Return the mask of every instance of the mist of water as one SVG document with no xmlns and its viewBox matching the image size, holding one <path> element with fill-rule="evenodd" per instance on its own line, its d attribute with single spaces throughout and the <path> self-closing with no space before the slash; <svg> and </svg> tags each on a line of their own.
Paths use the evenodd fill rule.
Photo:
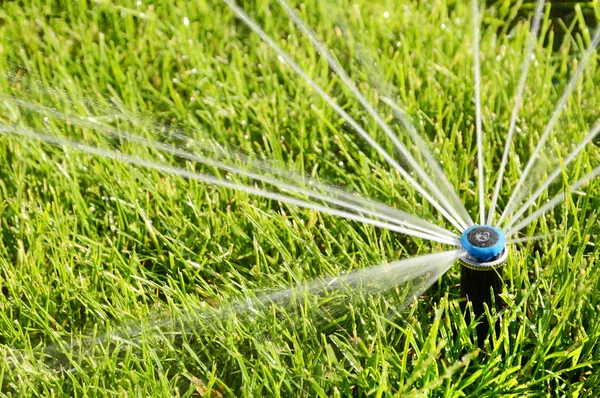
<svg viewBox="0 0 600 398">
<path fill-rule="evenodd" d="M 390 107 L 394 116 L 404 129 L 403 133 L 407 133 L 415 148 L 412 153 L 414 159 L 418 155 L 424 159 L 415 159 L 420 167 L 427 173 L 436 188 L 449 203 L 451 208 L 458 213 L 457 220 L 464 220 L 463 227 L 469 227 L 473 225 L 473 221 L 453 185 L 447 178 L 445 173 L 442 169 L 438 160 L 430 148 L 430 144 L 425 134 L 419 132 L 406 111 L 392 96 L 392 90 L 383 73 L 376 68 L 377 60 L 368 53 L 364 45 L 359 41 L 367 36 L 368 32 L 362 30 L 358 32 L 360 37 L 353 35 L 353 31 L 341 17 L 338 13 L 338 9 L 329 2 L 324 2 L 323 6 L 327 7 L 327 13 L 335 16 L 336 29 L 340 31 L 347 43 L 350 38 L 354 40 L 356 47 L 351 50 L 355 53 L 353 58 L 360 62 L 363 71 L 371 82 L 370 89 L 377 99 Z M 327 50 L 330 60 L 330 66 L 340 69 L 340 75 L 347 75 L 343 68 L 339 65 L 331 51 L 326 48 L 325 44 L 316 39 L 315 32 L 303 23 L 307 30 L 314 37 L 312 41 L 317 41 L 323 49 Z M 389 31 L 390 36 L 394 36 L 394 32 Z M 355 88 L 357 83 L 350 81 Z M 295 16 L 299 19 L 297 12 Z M 336 63 L 331 66 L 331 62 Z"/>
<path fill-rule="evenodd" d="M 365 75 L 370 83 L 370 89 L 378 100 L 382 102 L 390 108 L 395 118 L 405 130 L 401 133 L 407 133 L 414 147 L 413 151 L 414 157 L 419 156 L 423 158 L 418 160 L 420 166 L 426 171 L 436 187 L 459 215 L 458 219 L 464 220 L 467 227 L 474 226 L 473 221 L 453 185 L 448 179 L 439 162 L 431 149 L 429 140 L 424 132 L 420 133 L 407 112 L 393 93 L 392 85 L 387 81 L 384 73 L 375 67 L 378 63 L 376 58 L 372 56 L 362 42 L 368 34 L 364 27 L 357 32 L 359 36 L 354 35 L 354 31 L 339 14 L 338 9 L 329 2 L 322 3 L 326 8 L 328 14 L 335 15 L 335 23 L 347 43 L 351 38 L 355 46 L 352 50 L 354 57 L 361 65 L 361 70 Z M 388 31 L 389 37 L 395 37 L 394 32 Z M 376 45 L 374 42 L 369 45 Z M 308 28 L 313 34 L 315 33 Z"/>
<path fill-rule="evenodd" d="M 47 106 L 24 99 L 22 92 L 17 92 L 12 95 L 0 94 L 0 99 L 8 105 L 34 112 L 45 118 L 57 118 L 69 124 L 96 131 L 100 135 L 142 144 L 150 148 L 155 148 L 185 159 L 265 182 L 292 194 L 300 194 L 339 206 L 395 224 L 428 233 L 453 239 L 458 235 L 414 215 L 347 191 L 294 171 L 292 165 L 258 160 L 237 150 L 227 147 L 208 138 L 193 138 L 200 132 L 201 136 L 208 135 L 196 129 L 188 131 L 155 123 L 152 119 L 138 115 L 133 115 L 125 110 L 117 110 L 116 106 L 101 106 L 100 101 L 86 97 L 75 100 L 64 98 L 65 93 L 55 89 L 44 89 L 39 82 L 26 82 L 33 87 L 25 91 L 28 93 L 33 92 L 37 100 L 41 97 L 46 104 L 57 104 L 57 98 L 66 103 L 69 111 L 74 110 L 75 114 L 58 111 L 55 105 Z M 132 126 L 143 126 L 144 131 L 156 136 L 150 139 L 132 134 L 122 127 L 116 128 L 102 124 L 106 120 L 124 120 Z M 180 145 L 167 145 L 162 142 L 173 139 L 179 141 Z M 87 113 L 89 107 L 94 116 L 90 117 L 83 114 Z M 15 76 L 7 76 L 11 79 Z"/>
</svg>

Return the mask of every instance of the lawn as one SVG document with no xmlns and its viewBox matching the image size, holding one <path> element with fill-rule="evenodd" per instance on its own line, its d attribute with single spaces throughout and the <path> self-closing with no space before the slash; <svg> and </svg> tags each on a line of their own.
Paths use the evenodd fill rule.
<svg viewBox="0 0 600 398">
<path fill-rule="evenodd" d="M 393 277 L 367 271 L 358 284 L 324 290 L 324 279 L 393 261 L 453 249 L 448 245 L 408 236 L 371 225 L 189 178 L 203 173 L 221 181 L 286 194 L 269 184 L 162 150 L 167 146 L 227 163 L 243 171 L 260 161 L 298 176 L 308 175 L 453 230 L 453 226 L 368 144 L 221 1 L 73 1 L 34 0 L 1 3 L 0 18 L 0 392 L 17 396 L 349 396 L 600 396 L 600 293 L 600 252 L 594 238 L 599 234 L 600 178 L 572 191 L 569 185 L 600 164 L 599 138 L 595 138 L 526 214 L 563 191 L 567 200 L 520 232 L 520 237 L 550 235 L 544 239 L 512 245 L 503 273 L 502 310 L 471 321 L 460 293 L 460 266 L 458 262 L 416 301 L 403 305 L 422 279 L 395 286 Z M 474 93 L 472 9 L 469 1 L 321 1 L 309 0 L 292 4 L 327 45 L 348 74 L 425 169 L 432 170 L 383 99 L 389 97 L 402 105 L 422 136 L 426 137 L 446 176 L 475 221 L 479 211 Z M 566 23 L 547 10 L 537 39 L 498 205 L 498 218 L 595 31 L 579 6 L 574 6 Z M 484 7 L 481 28 L 482 107 L 486 210 L 490 205 L 527 45 L 533 6 L 499 2 Z M 393 144 L 276 1 L 254 0 L 238 3 L 326 92 L 391 154 Z M 595 51 L 559 117 L 525 190 L 530 193 L 575 148 L 600 117 L 600 66 Z M 498 324 L 479 349 L 475 325 L 488 319 Z M 310 289 L 286 290 L 316 280 Z M 141 137 L 137 142 L 123 139 L 123 132 Z M 305 179 L 288 179 L 305 188 Z"/>
</svg>

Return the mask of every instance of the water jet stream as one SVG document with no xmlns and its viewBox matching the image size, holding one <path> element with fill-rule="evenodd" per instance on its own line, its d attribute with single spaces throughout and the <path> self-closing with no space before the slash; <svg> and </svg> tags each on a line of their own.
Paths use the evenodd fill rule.
<svg viewBox="0 0 600 398">
<path fill-rule="evenodd" d="M 531 30 L 531 34 L 524 60 L 519 81 L 516 92 L 515 98 L 505 145 L 490 207 L 488 215 L 488 219 L 487 223 L 491 226 L 496 211 L 496 207 L 501 187 L 505 169 L 509 154 L 513 136 L 516 128 L 516 124 L 530 65 L 532 59 L 535 42 L 536 42 L 542 19 L 545 0 L 538 0 Z"/>
<path fill-rule="evenodd" d="M 555 233 L 553 234 L 546 234 L 528 237 L 517 238 L 508 240 L 505 244 L 512 244 L 523 243 L 533 241 L 537 241 L 542 240 L 551 239 L 564 236 L 564 234 L 560 233 Z"/>
<path fill-rule="evenodd" d="M 270 199 L 325 213 L 404 234 L 441 243 L 458 246 L 458 240 L 413 230 L 395 225 L 367 218 L 363 216 L 327 207 L 288 196 L 271 192 L 266 190 L 226 181 L 213 176 L 189 171 L 164 164 L 146 160 L 123 154 L 117 151 L 107 150 L 90 146 L 73 141 L 52 137 L 27 129 L 0 125 L 0 132 L 16 134 L 24 137 L 37 139 L 58 146 L 65 146 L 98 156 L 153 169 L 170 174 L 235 190 L 253 195 L 260 196 Z"/>
<path fill-rule="evenodd" d="M 532 196 L 514 215 L 503 229 L 509 230 L 516 221 L 521 218 L 528 208 L 532 206 L 538 198 L 562 172 L 576 157 L 600 132 L 600 120 L 598 120 L 595 126 L 588 134 L 567 157 L 561 165 L 555 168 L 555 169 L 541 186 L 536 190 Z"/>
<path fill-rule="evenodd" d="M 458 207 L 453 206 L 421 167 L 410 152 L 400 141 L 388 125 L 360 91 L 356 85 L 350 78 L 343 68 L 324 44 L 319 40 L 314 32 L 308 27 L 291 7 L 286 0 L 278 0 L 279 4 L 283 7 L 291 18 L 301 31 L 305 33 L 319 53 L 325 58 L 330 66 L 340 79 L 357 99 L 385 133 L 395 146 L 408 162 L 413 170 L 422 178 L 427 187 L 431 189 L 436 197 L 450 214 L 460 222 L 462 228 L 467 228 L 472 225 L 472 221 L 461 203 Z M 456 195 L 449 184 L 443 188 L 447 191 L 451 191 Z M 407 118 L 402 118 L 404 124 L 409 124 Z M 415 126 L 410 126 L 408 130 L 413 131 Z M 467 213 L 467 217 L 463 217 L 463 212 Z M 447 180 L 445 178 L 441 180 L 442 183 Z"/>
<path fill-rule="evenodd" d="M 443 195 L 447 196 L 450 201 L 452 206 L 460 213 L 462 219 L 466 220 L 466 224 L 467 228 L 474 225 L 473 221 L 439 164 L 437 160 L 429 148 L 425 140 L 417 131 L 414 126 L 410 121 L 406 111 L 390 98 L 383 96 L 378 96 L 384 103 L 389 106 L 395 116 L 409 133 L 410 136 L 420 153 L 425 159 L 427 163 L 433 170 L 435 177 L 435 182 L 439 183 Z"/>
<path fill-rule="evenodd" d="M 61 101 L 67 102 L 70 107 L 77 108 L 83 104 L 86 108 L 92 108 L 96 115 L 100 111 L 111 119 L 123 120 L 134 126 L 143 126 L 144 130 L 164 140 L 173 139 L 180 141 L 181 145 L 174 145 L 166 150 L 185 151 L 185 157 L 191 155 L 188 148 L 192 147 L 199 151 L 209 153 L 210 159 L 223 159 L 220 163 L 230 166 L 233 159 L 244 166 L 244 171 L 262 175 L 271 174 L 278 178 L 280 183 L 285 183 L 309 190 L 319 191 L 333 199 L 340 199 L 344 202 L 360 207 L 366 212 L 371 210 L 386 220 L 401 225 L 414 225 L 417 230 L 457 239 L 458 235 L 416 216 L 368 198 L 362 197 L 292 170 L 293 166 L 289 164 L 281 164 L 257 159 L 216 142 L 208 138 L 202 138 L 198 141 L 188 134 L 195 134 L 200 130 L 187 131 L 156 123 L 152 119 L 131 113 L 121 109 L 116 114 L 117 106 L 101 106 L 98 101 L 82 98 L 75 101 L 61 97 Z M 126 137 L 132 135 L 99 123 L 100 117 L 72 116 L 57 111 L 54 105 L 46 106 L 23 99 L 0 93 L 0 99 L 9 104 L 15 104 L 25 109 L 45 115 L 51 115 L 67 122 L 93 129 L 110 136 L 121 135 Z M 40 86 L 38 82 L 34 82 L 34 90 L 37 97 L 40 93 L 49 104 L 55 104 L 55 97 L 64 94 L 55 89 L 49 90 Z M 144 138 L 145 143 L 154 148 L 157 143 L 165 146 L 162 142 Z M 10 73 L 7 77 L 12 81 L 16 77 Z M 203 162 L 199 156 L 192 161 Z M 136 140 L 142 138 L 134 135 L 131 139 Z M 241 170 L 236 169 L 237 175 Z"/>
<path fill-rule="evenodd" d="M 484 175 L 483 142 L 482 131 L 481 96 L 480 55 L 480 28 L 481 16 L 478 7 L 478 0 L 472 0 L 473 14 L 474 65 L 475 104 L 476 108 L 475 114 L 476 118 L 477 154 L 478 162 L 478 170 L 479 202 L 480 224 L 485 225 L 485 198 Z"/>
<path fill-rule="evenodd" d="M 387 161 L 398 171 L 401 176 L 405 179 L 433 206 L 453 225 L 460 231 L 464 230 L 460 223 L 423 188 L 394 158 L 390 155 L 346 112 L 313 80 L 304 71 L 299 65 L 292 60 L 290 56 L 277 45 L 260 26 L 249 17 L 242 9 L 237 6 L 233 0 L 223 0 L 244 23 L 261 37 L 279 56 L 281 60 L 291 67 L 293 71 L 301 77 L 351 126 Z"/>
<path fill-rule="evenodd" d="M 122 350 L 128 347 L 140 349 L 143 341 L 154 336 L 171 338 L 186 335 L 201 335 L 225 326 L 220 324 L 225 320 L 240 317 L 245 320 L 282 309 L 286 315 L 293 315 L 295 308 L 303 307 L 312 311 L 312 307 L 330 322 L 333 317 L 339 316 L 347 310 L 348 303 L 368 303 L 373 298 L 381 298 L 392 291 L 399 295 L 398 301 L 387 302 L 391 311 L 397 312 L 402 310 L 450 269 L 455 261 L 465 256 L 464 250 L 458 249 L 403 259 L 378 266 L 363 268 L 334 277 L 320 278 L 272 293 L 237 300 L 212 308 L 202 301 L 199 306 L 193 304 L 174 315 L 165 315 L 157 311 L 150 314 L 140 322 L 130 322 L 119 327 L 119 332 L 106 333 L 99 336 L 79 339 L 69 342 L 62 340 L 45 348 L 39 355 L 47 358 L 50 369 L 70 372 L 81 371 L 81 361 L 87 359 L 94 349 L 114 344 Z M 8 359 L 16 366 L 27 361 L 25 356 L 16 352 Z"/>
<path fill-rule="evenodd" d="M 578 67 L 573 76 L 570 80 L 553 113 L 537 145 L 512 193 L 497 225 L 501 226 L 504 220 L 510 215 L 513 208 L 516 204 L 517 199 L 525 180 L 531 171 L 541 151 L 544 144 L 552 131 L 559 116 L 566 104 L 580 77 L 596 49 L 600 41 L 600 27 L 595 34 L 593 39 L 582 58 Z"/>
<path fill-rule="evenodd" d="M 299 181 L 296 175 L 295 184 L 252 171 L 248 171 L 236 166 L 211 158 L 188 152 L 176 147 L 152 140 L 120 130 L 104 126 L 95 121 L 83 116 L 75 117 L 69 116 L 54 109 L 24 100 L 0 94 L 0 100 L 4 100 L 41 115 L 51 115 L 70 124 L 97 130 L 113 138 L 122 139 L 164 151 L 180 158 L 218 168 L 225 171 L 241 175 L 273 185 L 282 190 L 286 190 L 336 205 L 336 206 L 381 219 L 391 223 L 409 228 L 435 236 L 456 239 L 458 235 L 410 214 L 350 194 L 321 183 L 317 184 L 310 188 L 324 188 L 325 194 L 299 186 Z M 372 206 L 367 209 L 367 205 L 377 205 L 383 212 L 377 210 Z M 280 170 L 278 174 L 284 174 Z"/>
<path fill-rule="evenodd" d="M 529 216 L 515 226 L 510 229 L 506 234 L 508 236 L 515 234 L 528 225 L 539 218 L 545 213 L 561 203 L 566 198 L 566 193 L 562 192 L 550 200 Z M 570 191 L 576 190 L 589 183 L 593 179 L 600 175 L 600 165 L 570 186 Z"/>
<path fill-rule="evenodd" d="M 435 186 L 439 189 L 444 197 L 449 201 L 451 205 L 460 215 L 461 219 L 466 221 L 466 228 L 474 225 L 473 221 L 453 186 L 447 178 L 445 173 L 442 169 L 438 160 L 430 148 L 431 144 L 425 134 L 419 134 L 407 111 L 394 100 L 391 96 L 393 91 L 382 75 L 373 65 L 377 64 L 376 60 L 366 52 L 365 48 L 360 42 L 356 42 L 357 46 L 356 51 L 363 67 L 371 83 L 371 89 L 377 98 L 385 104 L 391 109 L 394 116 L 400 123 L 408 133 L 410 138 L 417 149 L 417 154 L 423 157 L 422 166 L 431 168 L 430 172 Z M 336 15 L 335 23 L 345 35 L 352 34 L 352 29 Z M 331 7 L 329 2 L 324 3 L 329 14 L 336 13 L 336 9 Z M 357 40 L 355 36 L 353 40 Z"/>
</svg>

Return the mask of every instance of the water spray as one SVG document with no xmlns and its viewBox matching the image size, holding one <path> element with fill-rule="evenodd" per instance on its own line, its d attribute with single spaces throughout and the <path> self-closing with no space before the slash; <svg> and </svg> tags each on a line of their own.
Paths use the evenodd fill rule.
<svg viewBox="0 0 600 398">
<path fill-rule="evenodd" d="M 494 306 L 499 309 L 501 302 L 499 295 L 502 285 L 501 267 L 505 263 L 508 256 L 505 234 L 498 228 L 488 225 L 476 225 L 465 230 L 460 238 L 460 244 L 467 253 L 461 260 L 462 264 L 461 275 L 461 290 L 462 296 L 472 303 L 474 315 L 477 319 L 485 313 L 485 304 L 490 308 Z M 478 325 L 477 330 L 478 343 L 481 347 L 489 329 L 489 324 L 485 320 Z"/>
</svg>

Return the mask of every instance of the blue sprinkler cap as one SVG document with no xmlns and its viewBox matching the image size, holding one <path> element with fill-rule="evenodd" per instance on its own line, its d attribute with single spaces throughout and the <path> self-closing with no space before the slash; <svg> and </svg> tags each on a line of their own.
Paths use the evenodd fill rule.
<svg viewBox="0 0 600 398">
<path fill-rule="evenodd" d="M 460 243 L 468 255 L 469 262 L 486 263 L 497 259 L 502 255 L 505 250 L 506 239 L 504 233 L 499 229 L 495 227 L 487 225 L 476 225 L 465 230 L 460 237 Z"/>
</svg>

